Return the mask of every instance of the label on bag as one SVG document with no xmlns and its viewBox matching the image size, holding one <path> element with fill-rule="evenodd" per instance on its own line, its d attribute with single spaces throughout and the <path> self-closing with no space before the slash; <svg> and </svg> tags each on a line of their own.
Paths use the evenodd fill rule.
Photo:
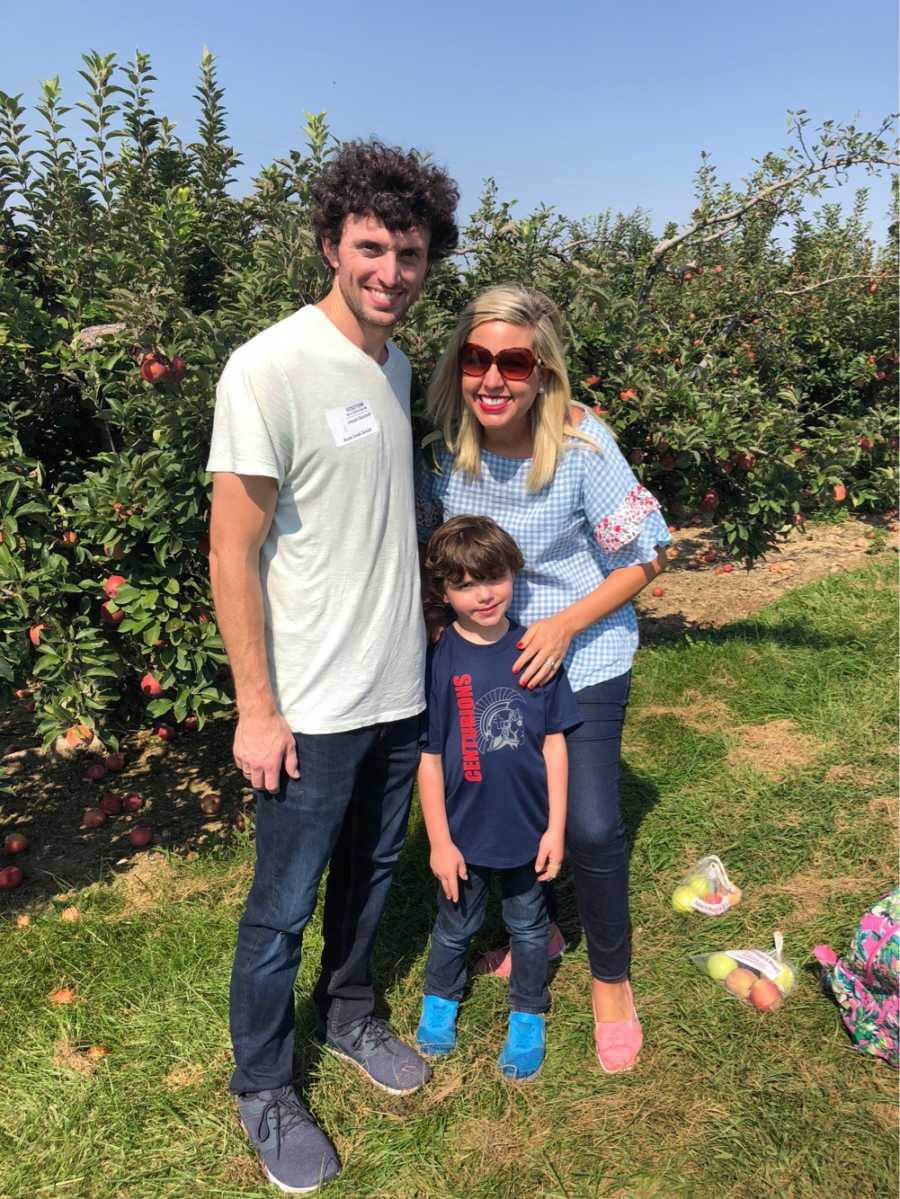
<svg viewBox="0 0 900 1199">
<path fill-rule="evenodd" d="M 336 445 L 342 447 L 378 432 L 379 426 L 376 417 L 366 401 L 360 400 L 345 406 L 328 409 L 325 413 L 328 424 Z"/>
<path fill-rule="evenodd" d="M 774 981 L 784 968 L 782 962 L 763 952 L 754 950 L 729 950 L 725 951 L 727 955 L 757 973 Z"/>
</svg>

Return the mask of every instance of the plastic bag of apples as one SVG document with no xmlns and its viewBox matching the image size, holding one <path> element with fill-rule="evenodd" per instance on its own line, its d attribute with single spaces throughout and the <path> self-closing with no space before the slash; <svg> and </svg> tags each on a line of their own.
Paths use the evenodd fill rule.
<svg viewBox="0 0 900 1199">
<path fill-rule="evenodd" d="M 672 895 L 672 907 L 679 912 L 696 911 L 708 916 L 717 916 L 726 913 L 741 902 L 742 892 L 729 878 L 721 859 L 714 855 L 707 855 L 697 861 L 693 867 L 686 873 Z"/>
<path fill-rule="evenodd" d="M 797 973 L 796 966 L 783 957 L 783 935 L 776 930 L 772 950 L 746 949 L 734 949 L 691 955 L 691 959 L 701 972 L 716 982 L 730 994 L 760 1011 L 769 1012 L 778 1009 L 794 987 Z"/>
</svg>

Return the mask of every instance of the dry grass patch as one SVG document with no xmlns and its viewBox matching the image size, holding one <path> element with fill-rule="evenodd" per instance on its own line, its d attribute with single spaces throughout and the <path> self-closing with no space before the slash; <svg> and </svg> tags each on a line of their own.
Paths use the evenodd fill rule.
<svg viewBox="0 0 900 1199">
<path fill-rule="evenodd" d="M 536 1096 L 527 1111 L 517 1110 L 508 1101 L 505 1111 L 499 1116 L 474 1116 L 463 1120 L 453 1128 L 450 1134 L 453 1159 L 465 1162 L 467 1171 L 471 1171 L 475 1164 L 483 1165 L 488 1163 L 521 1161 L 524 1169 L 526 1160 L 539 1154 L 551 1134 L 551 1123 L 544 1109 L 544 1103 Z"/>
<path fill-rule="evenodd" d="M 171 1090 L 182 1090 L 197 1085 L 206 1075 L 206 1069 L 198 1064 L 190 1064 L 173 1068 L 163 1079 L 164 1085 Z"/>
<path fill-rule="evenodd" d="M 102 1057 L 93 1057 L 89 1056 L 73 1042 L 67 1038 L 61 1038 L 55 1043 L 52 1061 L 54 1066 L 74 1072 L 87 1077 L 91 1076 L 96 1070 Z"/>
<path fill-rule="evenodd" d="M 717 698 L 693 690 L 685 692 L 682 703 L 676 705 L 647 705 L 640 709 L 637 718 L 642 719 L 650 717 L 673 716 L 681 721 L 693 730 L 701 733 L 728 728 L 732 723 L 734 718 L 732 710 L 723 702 Z"/>
<path fill-rule="evenodd" d="M 896 825 L 898 813 L 898 798 L 894 795 L 882 795 L 871 798 L 867 805 L 867 811 L 874 816 L 888 818 L 896 832 Z"/>
<path fill-rule="evenodd" d="M 154 907 L 170 893 L 175 875 L 175 870 L 162 854 L 148 854 L 136 859 L 133 867 L 116 876 L 112 887 L 121 894 L 125 901 L 125 914 L 130 916 L 136 912 L 146 911 Z"/>
<path fill-rule="evenodd" d="M 900 1115 L 896 1104 L 886 1103 L 874 1103 L 871 1109 L 873 1115 L 877 1123 L 896 1137 L 900 1131 Z"/>
<path fill-rule="evenodd" d="M 762 725 L 744 725 L 734 730 L 734 736 L 739 739 L 737 744 L 732 745 L 727 754 L 728 764 L 733 768 L 749 767 L 756 772 L 776 782 L 783 780 L 787 772 L 805 767 L 812 763 L 823 749 L 822 743 L 811 736 L 802 732 L 792 720 L 783 719 L 768 722 Z"/>
<path fill-rule="evenodd" d="M 258 1157 L 254 1155 L 234 1155 L 224 1159 L 221 1164 L 219 1175 L 222 1181 L 251 1188 L 258 1188 L 262 1181 L 268 1182 L 265 1173 Z"/>
<path fill-rule="evenodd" d="M 754 888 L 755 898 L 760 900 L 767 896 L 786 895 L 794 904 L 794 908 L 789 917 L 782 921 L 784 927 L 811 922 L 822 913 L 826 903 L 833 898 L 871 890 L 873 884 L 872 875 L 847 875 L 829 878 L 814 868 L 808 871 L 801 872 L 782 882 L 767 884 Z"/>
<path fill-rule="evenodd" d="M 839 764 L 828 769 L 824 776 L 824 782 L 828 783 L 843 782 L 850 782 L 855 786 L 861 788 L 869 788 L 878 784 L 879 776 L 875 772 L 855 767 L 850 764 Z"/>
<path fill-rule="evenodd" d="M 211 894 L 217 889 L 215 880 L 196 871 L 184 878 L 163 854 L 151 853 L 135 859 L 134 865 L 115 877 L 111 887 L 124 898 L 123 916 L 131 917 L 136 913 L 146 912 L 164 903 L 182 901 Z M 222 904 L 227 905 L 245 896 L 252 873 L 252 864 L 243 863 L 234 870 L 221 897 Z"/>
</svg>

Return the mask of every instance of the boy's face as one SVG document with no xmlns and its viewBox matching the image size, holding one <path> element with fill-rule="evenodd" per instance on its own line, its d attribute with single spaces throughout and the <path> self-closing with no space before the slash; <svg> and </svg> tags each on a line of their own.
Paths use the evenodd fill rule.
<svg viewBox="0 0 900 1199">
<path fill-rule="evenodd" d="M 389 231 L 379 219 L 370 215 L 345 217 L 339 244 L 323 240 L 323 252 L 335 272 L 334 283 L 348 308 L 360 324 L 391 329 L 420 294 L 428 271 L 429 233 L 414 228 L 404 231 Z"/>
<path fill-rule="evenodd" d="M 514 577 L 511 571 L 499 577 L 485 581 L 473 580 L 467 573 L 463 580 L 457 584 L 445 583 L 443 598 L 453 609 L 463 627 L 475 630 L 484 630 L 496 627 L 504 618 L 512 598 Z"/>
</svg>

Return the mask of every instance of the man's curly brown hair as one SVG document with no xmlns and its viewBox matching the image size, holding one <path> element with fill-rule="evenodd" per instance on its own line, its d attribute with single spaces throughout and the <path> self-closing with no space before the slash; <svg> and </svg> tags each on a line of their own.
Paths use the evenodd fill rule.
<svg viewBox="0 0 900 1199">
<path fill-rule="evenodd" d="M 336 244 L 340 241 L 344 220 L 349 215 L 371 215 L 379 219 L 390 232 L 403 231 L 416 227 L 429 232 L 428 262 L 435 262 L 450 255 L 458 244 L 458 229 L 454 217 L 459 198 L 459 188 L 444 170 L 427 162 L 414 150 L 407 152 L 374 139 L 347 142 L 333 159 L 325 166 L 312 187 L 312 224 L 321 246 L 324 238 Z"/>
</svg>

